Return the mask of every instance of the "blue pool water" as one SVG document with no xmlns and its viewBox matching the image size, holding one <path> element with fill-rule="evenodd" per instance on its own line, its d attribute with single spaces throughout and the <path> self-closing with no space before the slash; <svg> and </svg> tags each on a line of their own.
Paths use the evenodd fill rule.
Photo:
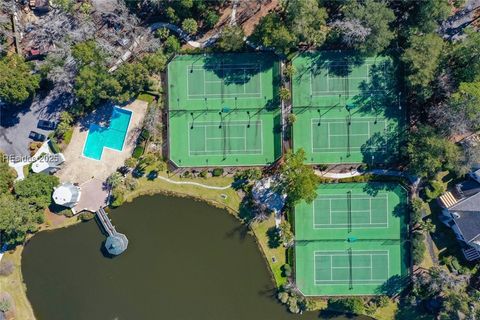
<svg viewBox="0 0 480 320">
<path fill-rule="evenodd" d="M 107 127 L 103 127 L 97 124 L 92 124 L 90 125 L 88 134 L 83 151 L 83 156 L 97 160 L 101 160 L 104 147 L 120 151 L 123 149 L 124 142 L 127 132 L 132 112 L 128 110 L 124 110 L 114 106 L 112 113 L 109 126 Z"/>
</svg>

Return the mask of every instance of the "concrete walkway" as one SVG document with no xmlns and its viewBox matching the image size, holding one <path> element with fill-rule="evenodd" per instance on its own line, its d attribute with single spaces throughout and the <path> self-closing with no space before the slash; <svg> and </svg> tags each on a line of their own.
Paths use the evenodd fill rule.
<svg viewBox="0 0 480 320">
<path fill-rule="evenodd" d="M 50 147 L 49 149 L 48 143 L 49 139 L 42 144 L 42 145 L 37 151 L 34 155 L 33 157 L 29 157 L 28 160 L 14 163 L 13 162 L 9 162 L 9 166 L 13 168 L 17 173 L 17 177 L 14 181 L 19 181 L 24 179 L 25 177 L 23 170 L 24 166 L 27 166 L 39 159 L 40 155 L 43 153 L 47 154 L 51 154 Z"/>
<path fill-rule="evenodd" d="M 208 189 L 217 190 L 226 190 L 230 188 L 232 186 L 231 185 L 220 187 L 216 186 L 212 186 L 199 183 L 195 182 L 185 181 L 178 181 L 172 180 L 168 178 L 162 176 L 158 176 L 157 178 L 167 182 L 170 183 L 178 185 L 192 185 L 197 186 Z"/>
</svg>

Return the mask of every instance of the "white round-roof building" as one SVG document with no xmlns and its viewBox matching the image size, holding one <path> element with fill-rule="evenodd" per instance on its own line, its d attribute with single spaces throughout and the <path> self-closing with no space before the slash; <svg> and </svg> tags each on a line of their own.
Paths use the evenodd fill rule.
<svg viewBox="0 0 480 320">
<path fill-rule="evenodd" d="M 71 183 L 67 182 L 62 184 L 54 189 L 53 195 L 53 199 L 56 204 L 67 207 L 72 208 L 77 204 L 79 200 L 81 195 L 80 188 L 76 186 Z"/>
</svg>

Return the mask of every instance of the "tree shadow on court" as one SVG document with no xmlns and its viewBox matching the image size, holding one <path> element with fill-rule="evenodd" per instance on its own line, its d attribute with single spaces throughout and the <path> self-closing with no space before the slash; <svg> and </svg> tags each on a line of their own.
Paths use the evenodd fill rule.
<svg viewBox="0 0 480 320">
<path fill-rule="evenodd" d="M 340 53 L 337 51 L 319 51 L 321 52 L 310 53 L 305 55 L 310 55 L 311 59 L 311 64 L 302 66 L 297 69 L 294 80 L 300 81 L 302 77 L 312 74 L 313 75 L 318 75 L 322 73 L 327 73 L 332 76 L 341 77 L 347 76 L 351 73 L 353 68 L 362 65 L 367 58 L 358 51 L 343 51 Z M 336 57 L 333 60 L 332 57 Z"/>
<path fill-rule="evenodd" d="M 355 113 L 371 116 L 381 117 L 389 119 L 394 118 L 398 118 L 401 113 L 400 106 L 400 100 L 399 92 L 395 78 L 394 68 L 390 60 L 386 60 L 371 66 L 369 70 L 369 82 L 363 81 L 362 82 L 359 87 L 360 92 L 353 97 L 353 103 L 355 107 Z"/>
<path fill-rule="evenodd" d="M 397 295 L 402 292 L 402 290 L 408 286 L 409 282 L 410 281 L 408 276 L 406 276 L 394 275 L 388 279 L 380 286 L 376 289 L 376 293 L 379 294 L 386 295 L 390 297 L 393 297 Z"/>
<path fill-rule="evenodd" d="M 363 189 L 363 191 L 369 195 L 369 196 L 373 197 L 377 196 L 379 192 L 393 192 L 398 186 L 397 184 L 380 182 L 378 181 L 373 181 L 366 183 Z"/>
<path fill-rule="evenodd" d="M 381 132 L 376 132 L 359 148 L 363 158 L 362 162 L 371 166 L 386 165 L 394 164 L 400 160 L 401 138 L 400 132 L 398 130 L 398 125 L 394 124 L 390 124 Z M 377 120 L 373 123 L 376 124 Z"/>
<path fill-rule="evenodd" d="M 275 55 L 260 53 L 255 58 L 246 60 L 241 58 L 238 54 L 209 54 L 205 56 L 205 61 L 203 67 L 207 70 L 212 72 L 220 78 L 224 79 L 225 85 L 236 84 L 244 84 L 248 82 L 256 75 L 266 71 L 274 66 L 274 62 L 279 60 Z M 256 67 L 246 68 L 242 68 L 242 64 L 244 66 L 254 65 Z M 274 77 L 278 76 L 274 71 Z"/>
</svg>

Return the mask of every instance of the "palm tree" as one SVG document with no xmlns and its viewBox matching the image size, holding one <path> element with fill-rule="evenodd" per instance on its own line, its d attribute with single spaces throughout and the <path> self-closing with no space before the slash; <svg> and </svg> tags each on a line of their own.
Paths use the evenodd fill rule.
<svg viewBox="0 0 480 320">
<path fill-rule="evenodd" d="M 418 229 L 419 229 L 426 233 L 434 233 L 436 229 L 436 228 L 435 224 L 433 224 L 431 219 L 426 219 L 424 222 L 423 220 L 419 222 Z"/>
</svg>

